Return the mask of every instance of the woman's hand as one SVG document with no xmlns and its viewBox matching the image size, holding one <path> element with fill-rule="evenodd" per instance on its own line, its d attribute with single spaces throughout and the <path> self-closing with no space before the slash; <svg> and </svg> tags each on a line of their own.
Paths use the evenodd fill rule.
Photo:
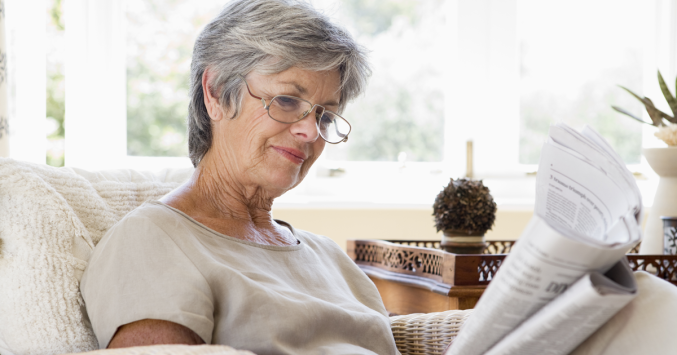
<svg viewBox="0 0 677 355">
<path fill-rule="evenodd" d="M 109 344 L 107 348 L 121 348 L 137 346 L 164 344 L 178 344 L 197 345 L 206 343 L 195 332 L 182 325 L 168 321 L 152 319 L 146 319 L 134 322 L 119 327 Z"/>
</svg>

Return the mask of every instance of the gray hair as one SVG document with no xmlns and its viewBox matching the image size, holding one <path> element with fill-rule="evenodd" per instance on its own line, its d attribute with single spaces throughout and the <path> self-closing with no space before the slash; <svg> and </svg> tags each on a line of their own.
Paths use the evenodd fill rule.
<svg viewBox="0 0 677 355">
<path fill-rule="evenodd" d="M 195 168 L 210 148 L 212 143 L 211 121 L 205 105 L 202 84 L 203 73 L 208 68 L 213 75 L 210 79 L 209 86 L 222 107 L 233 112 L 231 119 L 239 116 L 244 83 L 238 76 L 255 71 L 265 74 L 279 73 L 292 67 L 315 71 L 340 70 L 340 98 L 339 113 L 343 111 L 347 103 L 359 95 L 365 89 L 367 78 L 371 73 L 364 49 L 356 43 L 347 31 L 331 23 L 328 18 L 303 1 L 291 0 L 232 0 L 204 29 L 198 37 L 194 47 L 191 68 L 191 101 L 189 105 L 189 155 Z"/>
</svg>

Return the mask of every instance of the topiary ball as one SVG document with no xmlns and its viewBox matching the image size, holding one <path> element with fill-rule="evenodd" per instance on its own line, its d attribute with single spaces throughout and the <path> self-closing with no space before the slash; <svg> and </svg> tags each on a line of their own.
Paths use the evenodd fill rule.
<svg viewBox="0 0 677 355">
<path fill-rule="evenodd" d="M 452 230 L 457 233 L 472 235 L 482 235 L 493 226 L 497 207 L 492 197 L 488 188 L 484 186 L 481 180 L 470 180 L 463 178 L 455 180 L 451 179 L 449 184 L 437 195 L 433 207 L 433 214 L 437 231 Z"/>
</svg>

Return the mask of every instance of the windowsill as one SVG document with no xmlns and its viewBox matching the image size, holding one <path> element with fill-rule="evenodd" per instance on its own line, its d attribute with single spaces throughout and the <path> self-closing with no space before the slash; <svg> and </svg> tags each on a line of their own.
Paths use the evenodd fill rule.
<svg viewBox="0 0 677 355">
<path fill-rule="evenodd" d="M 303 183 L 276 200 L 275 209 L 430 209 L 437 195 L 449 182 L 449 177 L 456 175 L 441 169 L 442 163 L 409 163 L 404 167 L 398 162 L 368 162 L 344 163 L 340 166 L 346 168 L 344 172 L 333 172 L 324 164 L 319 162 L 309 172 Z M 536 175 L 522 173 L 506 176 L 478 176 L 490 190 L 500 210 L 534 210 Z M 157 171 L 169 168 L 192 168 L 189 158 L 159 157 L 138 157 L 128 156 L 117 164 L 109 165 L 106 169 L 124 168 L 148 171 Z M 645 207 L 651 207 L 659 179 L 653 172 L 649 171 L 637 181 Z M 526 170 L 536 170 L 537 166 L 533 165 Z"/>
<path fill-rule="evenodd" d="M 400 171 L 392 174 L 383 173 L 379 174 L 362 174 L 358 172 L 351 174 L 347 173 L 340 177 L 317 177 L 309 179 L 295 189 L 290 191 L 276 200 L 275 207 L 280 208 L 373 209 L 430 209 L 437 195 L 449 182 L 449 175 L 441 173 L 429 173 Z M 484 184 L 489 188 L 500 209 L 532 210 L 535 196 L 535 176 L 522 177 L 490 178 L 483 179 Z M 326 186 L 334 186 L 328 190 Z"/>
<path fill-rule="evenodd" d="M 343 177 L 317 177 L 306 182 L 277 199 L 275 203 L 275 208 L 292 209 L 316 208 L 321 209 L 430 209 L 437 195 L 449 181 L 448 175 L 440 174 L 424 174 L 411 176 L 401 175 L 381 175 L 380 177 L 350 176 L 346 173 Z M 536 175 L 529 176 L 497 177 L 483 178 L 483 182 L 489 189 L 500 210 L 534 210 Z M 648 208 L 652 205 L 658 182 L 657 176 L 649 176 L 637 180 L 644 206 Z M 333 190 L 326 189 L 330 185 L 334 185 Z"/>
</svg>

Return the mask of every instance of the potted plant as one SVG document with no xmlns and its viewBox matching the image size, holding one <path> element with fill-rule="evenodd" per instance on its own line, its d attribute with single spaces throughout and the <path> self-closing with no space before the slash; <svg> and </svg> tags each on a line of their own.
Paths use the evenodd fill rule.
<svg viewBox="0 0 677 355">
<path fill-rule="evenodd" d="M 449 252 L 460 254 L 481 254 L 486 245 L 484 235 L 493 226 L 497 208 L 488 188 L 484 186 L 482 180 L 471 180 L 463 178 L 457 180 L 451 179 L 448 185 L 437 195 L 433 207 L 433 214 L 437 231 L 443 231 L 441 248 Z"/>
<path fill-rule="evenodd" d="M 612 105 L 613 109 L 643 123 L 657 127 L 656 136 L 668 145 L 668 147 L 658 148 L 643 148 L 643 154 L 651 167 L 660 177 L 658 186 L 652 207 L 650 208 L 649 215 L 644 232 L 640 253 L 645 254 L 663 254 L 663 226 L 660 216 L 677 216 L 677 96 L 673 96 L 659 70 L 658 73 L 658 81 L 662 92 L 672 112 L 670 115 L 656 108 L 651 100 L 647 97 L 641 97 L 625 87 L 621 87 L 643 103 L 652 122 L 647 122 L 623 109 Z"/>
</svg>

